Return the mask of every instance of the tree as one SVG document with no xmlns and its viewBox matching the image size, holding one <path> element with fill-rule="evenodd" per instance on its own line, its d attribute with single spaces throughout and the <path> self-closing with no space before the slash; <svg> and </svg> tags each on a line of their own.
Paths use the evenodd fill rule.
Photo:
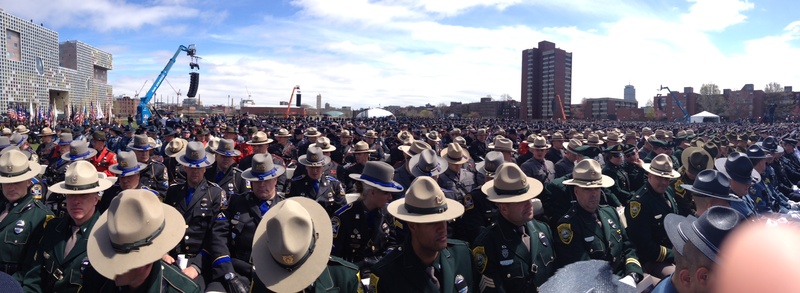
<svg viewBox="0 0 800 293">
<path fill-rule="evenodd" d="M 479 118 L 481 117 L 479 113 L 474 111 L 472 112 L 468 113 L 466 117 L 469 118 Z"/>
<path fill-rule="evenodd" d="M 419 112 L 419 116 L 423 118 L 432 118 L 434 117 L 434 113 L 429 110 L 426 109 Z"/>
<path fill-rule="evenodd" d="M 512 101 L 513 99 L 509 94 L 505 93 L 502 96 L 501 94 L 501 99 L 504 101 Z"/>
<path fill-rule="evenodd" d="M 717 95 L 721 94 L 721 92 L 719 88 L 716 84 L 710 83 L 706 83 L 708 84 L 703 84 L 700 89 L 700 95 L 706 96 L 711 95 Z"/>
<path fill-rule="evenodd" d="M 775 82 L 771 82 L 766 85 L 764 89 L 764 92 L 769 94 L 770 93 L 778 93 L 783 92 L 784 89 L 783 88 L 779 83 Z"/>
</svg>

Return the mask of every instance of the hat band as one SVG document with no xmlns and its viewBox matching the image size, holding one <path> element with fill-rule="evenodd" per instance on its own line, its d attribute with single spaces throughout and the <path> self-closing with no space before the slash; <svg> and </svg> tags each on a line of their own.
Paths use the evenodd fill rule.
<svg viewBox="0 0 800 293">
<path fill-rule="evenodd" d="M 74 155 L 70 154 L 70 159 L 73 160 L 88 156 L 91 152 L 90 151 L 86 151 L 88 152 L 82 154 L 76 155 Z"/>
<path fill-rule="evenodd" d="M 217 152 L 224 156 L 237 156 L 235 152 L 236 151 L 227 151 L 217 150 Z"/>
<path fill-rule="evenodd" d="M 184 159 L 189 166 L 190 167 L 201 167 L 201 164 L 206 163 L 210 163 L 205 155 L 202 159 L 194 160 L 190 159 L 185 156 L 184 155 Z"/>
<path fill-rule="evenodd" d="M 132 172 L 138 171 L 140 169 L 140 165 L 137 163 L 133 168 L 125 169 L 119 168 L 119 169 L 121 172 L 121 174 L 119 174 L 123 177 L 127 175 Z"/>
<path fill-rule="evenodd" d="M 448 208 L 447 203 L 445 203 L 439 206 L 427 208 L 418 207 L 405 203 L 404 206 L 408 212 L 422 215 L 439 214 L 444 213 Z"/>
<path fill-rule="evenodd" d="M 13 177 L 21 175 L 31 171 L 30 167 L 28 167 L 24 170 L 19 172 L 9 173 L 4 172 L 0 172 L 0 176 L 5 177 Z"/>
<path fill-rule="evenodd" d="M 656 173 L 661 176 L 669 176 L 672 174 L 672 170 L 668 171 L 665 171 L 654 169 L 652 165 L 651 165 L 649 169 L 653 172 Z"/>
<path fill-rule="evenodd" d="M 72 185 L 65 183 L 65 189 L 75 191 L 86 190 L 94 188 L 99 187 L 99 182 L 93 182 L 93 183 L 81 185 Z"/>
<path fill-rule="evenodd" d="M 161 223 L 160 227 L 144 239 L 136 241 L 132 243 L 118 244 L 112 241 L 111 245 L 115 252 L 125 254 L 135 250 L 138 251 L 140 247 L 151 245 L 154 239 L 161 234 L 165 227 L 165 220 Z"/>
<path fill-rule="evenodd" d="M 267 177 L 274 175 L 277 171 L 277 168 L 273 167 L 272 170 L 265 172 L 252 172 L 252 170 L 251 169 L 251 174 L 258 178 L 259 180 L 263 180 Z"/>
<path fill-rule="evenodd" d="M 492 189 L 499 195 L 520 195 L 525 193 L 529 191 L 530 185 L 527 185 L 520 189 L 513 190 L 509 189 L 505 189 L 499 188 L 495 185 Z"/>
<path fill-rule="evenodd" d="M 463 156 L 461 156 L 457 157 L 457 158 L 450 155 L 448 151 L 447 156 L 447 158 L 454 161 L 458 161 L 462 160 Z"/>
<path fill-rule="evenodd" d="M 295 263 L 291 265 L 286 265 L 282 262 L 278 260 L 273 257 L 273 258 L 278 266 L 290 272 L 291 272 L 305 263 L 315 250 L 316 240 L 318 233 L 314 230 L 312 230 L 312 235 L 310 245 L 308 249 L 301 259 Z"/>
<path fill-rule="evenodd" d="M 419 153 L 415 151 L 410 148 L 409 147 L 408 153 L 412 156 L 416 155 Z"/>
<path fill-rule="evenodd" d="M 602 178 L 597 180 L 585 180 L 573 178 L 573 182 L 576 182 L 582 185 L 602 185 Z"/>
<path fill-rule="evenodd" d="M 421 168 L 424 166 L 418 164 L 415 168 L 428 176 L 433 176 L 433 172 L 439 170 L 439 164 L 437 163 L 434 167 L 429 169 L 425 169 Z M 425 165 L 429 167 L 432 165 Z"/>
<path fill-rule="evenodd" d="M 384 182 L 379 180 L 379 179 L 372 177 L 368 175 L 361 174 L 360 179 L 362 179 L 374 184 L 384 187 L 390 188 L 394 188 L 398 190 L 402 190 L 404 188 L 400 185 L 396 184 L 393 182 Z"/>
</svg>

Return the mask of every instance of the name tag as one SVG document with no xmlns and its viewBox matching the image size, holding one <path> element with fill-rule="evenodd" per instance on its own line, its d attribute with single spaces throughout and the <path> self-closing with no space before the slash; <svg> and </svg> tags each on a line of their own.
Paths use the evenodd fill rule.
<svg viewBox="0 0 800 293">
<path fill-rule="evenodd" d="M 585 242 L 591 242 L 596 238 L 593 236 L 588 237 L 584 238 Z"/>
<path fill-rule="evenodd" d="M 500 261 L 500 265 L 503 266 L 507 266 L 512 264 L 513 263 L 513 259 L 508 259 L 510 260 L 504 260 Z"/>
</svg>

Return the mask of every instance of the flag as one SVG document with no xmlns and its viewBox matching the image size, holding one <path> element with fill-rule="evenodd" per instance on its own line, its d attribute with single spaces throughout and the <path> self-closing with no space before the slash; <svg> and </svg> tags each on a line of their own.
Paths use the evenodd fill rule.
<svg viewBox="0 0 800 293">
<path fill-rule="evenodd" d="M 32 102 L 32 98 L 30 99 L 29 100 L 29 113 L 28 111 L 29 121 L 32 122 L 33 122 L 34 118 L 34 111 Z"/>
<path fill-rule="evenodd" d="M 99 103 L 97 104 L 96 105 L 96 114 L 95 118 L 97 119 L 101 119 L 105 118 L 104 114 L 101 108 Z"/>
</svg>

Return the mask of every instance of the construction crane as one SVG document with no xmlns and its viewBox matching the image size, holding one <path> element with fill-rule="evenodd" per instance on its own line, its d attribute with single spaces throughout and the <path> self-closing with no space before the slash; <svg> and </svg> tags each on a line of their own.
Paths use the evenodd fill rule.
<svg viewBox="0 0 800 293">
<path fill-rule="evenodd" d="M 185 52 L 191 59 L 190 64 L 190 69 L 194 72 L 190 72 L 190 87 L 187 96 L 192 98 L 196 94 L 199 78 L 199 74 L 193 70 L 199 70 L 198 60 L 201 58 L 196 55 L 196 48 L 194 44 L 192 44 L 187 47 L 187 46 L 180 45 L 171 59 L 170 59 L 165 67 L 154 81 L 148 92 L 144 96 L 140 98 L 140 102 L 137 107 L 136 118 L 137 125 L 147 125 L 147 121 L 150 117 L 152 113 L 148 106 L 148 104 L 153 98 L 157 90 L 166 77 L 181 52 Z"/>
<path fill-rule="evenodd" d="M 662 91 L 666 89 L 672 97 L 676 103 L 676 104 L 683 113 L 684 117 L 683 121 L 685 122 L 689 122 L 690 120 L 690 116 L 688 112 L 685 109 L 680 101 L 675 95 L 669 88 L 669 87 L 660 86 L 660 91 Z M 680 122 L 677 119 L 676 122 Z"/>
</svg>

